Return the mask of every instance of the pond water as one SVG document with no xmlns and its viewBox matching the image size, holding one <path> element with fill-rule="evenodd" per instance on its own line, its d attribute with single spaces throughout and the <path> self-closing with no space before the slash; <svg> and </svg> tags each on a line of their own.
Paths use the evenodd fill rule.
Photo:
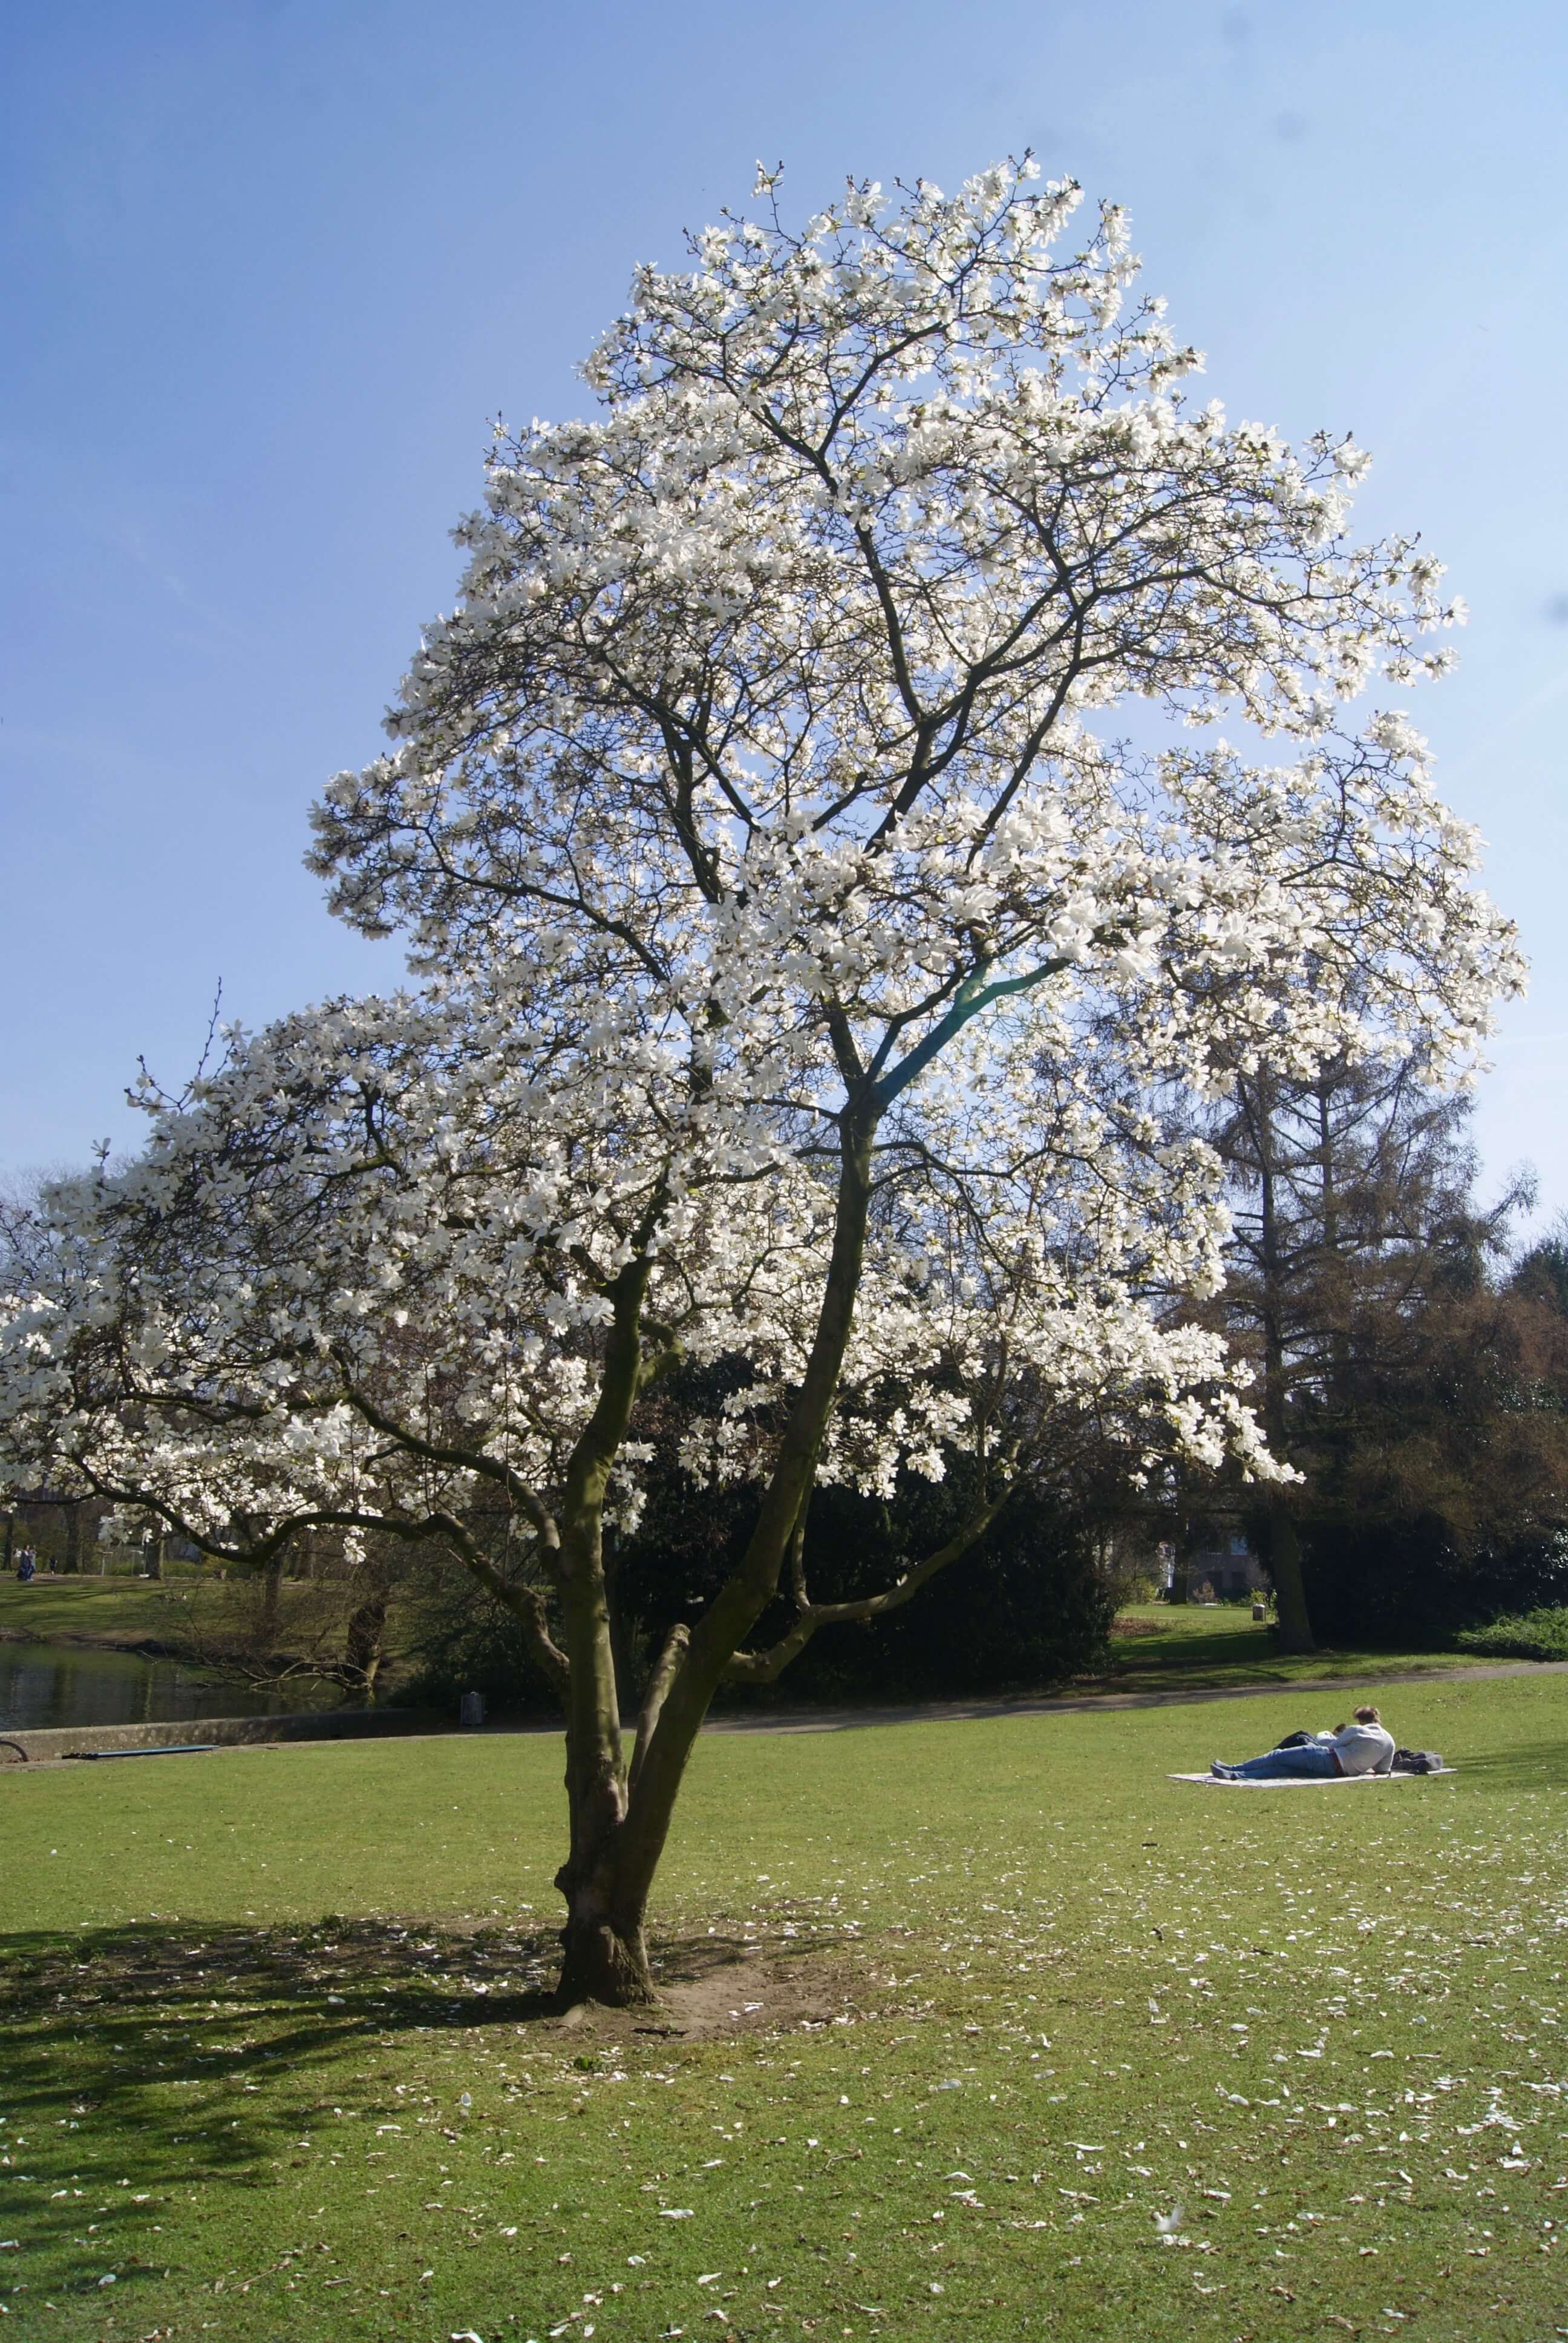
<svg viewBox="0 0 1568 2343">
<path fill-rule="evenodd" d="M 297 1713 L 346 1704 L 344 1694 L 330 1685 L 294 1684 L 276 1691 L 262 1691 L 222 1682 L 182 1669 L 171 1662 L 135 1654 L 62 1644 L 0 1642 L 0 1731 Z"/>
</svg>

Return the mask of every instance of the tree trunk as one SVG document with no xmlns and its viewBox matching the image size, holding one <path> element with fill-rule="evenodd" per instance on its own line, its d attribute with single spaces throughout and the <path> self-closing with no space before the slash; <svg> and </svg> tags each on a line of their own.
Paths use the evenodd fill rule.
<svg viewBox="0 0 1568 2343">
<path fill-rule="evenodd" d="M 65 1508 L 65 1553 L 64 1567 L 67 1574 L 79 1575 L 81 1568 L 81 1509 L 79 1503 L 74 1503 Z"/>
<path fill-rule="evenodd" d="M 777 1590 L 784 1560 L 812 1483 L 855 1309 L 869 1212 L 873 1114 L 844 1128 L 832 1258 L 810 1353 L 747 1551 L 689 1637 L 672 1639 L 651 1678 L 631 1779 L 625 1765 L 602 1528 L 604 1491 L 640 1384 L 639 1322 L 647 1264 L 628 1266 L 615 1288 L 615 1315 L 596 1413 L 572 1456 L 560 1525 L 558 1583 L 567 1657 L 567 1775 L 571 1849 L 554 1883 L 568 1904 L 558 1996 L 568 2005 L 589 1998 L 614 2006 L 638 2006 L 657 1999 L 643 1931 L 648 1901 L 692 1746 L 727 1665 Z"/>
<path fill-rule="evenodd" d="M 861 1274 L 869 1216 L 875 1115 L 858 1121 L 844 1118 L 831 1257 L 812 1345 L 746 1552 L 692 1631 L 689 1644 L 650 1735 L 638 1786 L 638 1805 L 646 1835 L 647 1878 L 651 1880 L 691 1747 L 727 1667 L 777 1592 L 788 1552 L 814 1484 L 819 1452 L 849 1341 Z"/>
<path fill-rule="evenodd" d="M 573 1878 L 570 1864 L 563 1867 L 555 1883 L 568 1899 L 568 1919 L 561 1932 L 563 1959 L 558 1989 L 560 1998 L 568 2006 L 588 1999 L 610 2007 L 635 2007 L 657 2001 L 644 1932 L 646 1900 L 617 1877 L 621 1869 L 613 1838 L 598 1863 Z"/>
<path fill-rule="evenodd" d="M 617 1685 L 618 1710 L 623 1718 L 630 1713 L 639 1696 L 638 1678 L 639 1673 L 635 1661 L 632 1641 L 619 1597 L 618 1582 L 619 1559 L 617 1542 L 613 1533 L 605 1533 L 603 1544 L 603 1566 L 613 1668 Z"/>
<path fill-rule="evenodd" d="M 376 1680 L 381 1662 L 381 1651 L 387 1605 L 387 1591 L 384 1585 L 371 1591 L 350 1616 L 346 1632 L 345 1657 L 348 1666 L 360 1677 L 367 1698 L 373 1698 Z"/>
<path fill-rule="evenodd" d="M 275 1555 L 265 1564 L 263 1574 L 263 1592 L 261 1615 L 261 1633 L 269 1644 L 276 1634 L 283 1569 L 282 1555 Z"/>
<path fill-rule="evenodd" d="M 1317 1650 L 1306 1603 L 1298 1534 L 1293 1514 L 1286 1504 L 1277 1500 L 1271 1503 L 1269 1570 L 1276 1598 L 1278 1646 L 1284 1653 L 1304 1654 Z"/>
<path fill-rule="evenodd" d="M 647 1886 L 635 1887 L 627 1875 L 625 1843 L 628 1797 L 600 1533 L 594 1516 L 563 1540 L 562 1603 L 571 1671 L 567 1689 L 567 1780 L 570 1850 L 554 1882 L 568 1904 L 559 1995 L 567 2004 L 591 1999 L 612 2006 L 633 2006 L 655 1998 L 644 1935 Z"/>
</svg>

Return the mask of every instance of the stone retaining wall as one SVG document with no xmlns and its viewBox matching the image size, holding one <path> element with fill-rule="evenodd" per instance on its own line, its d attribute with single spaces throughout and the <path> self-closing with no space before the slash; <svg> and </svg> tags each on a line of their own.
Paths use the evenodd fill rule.
<svg viewBox="0 0 1568 2343">
<path fill-rule="evenodd" d="M 428 1711 L 405 1710 L 353 1710 L 235 1718 L 219 1718 L 0 1732 L 0 1765 L 57 1762 L 78 1754 L 199 1745 L 217 1747 L 284 1742 L 329 1740 L 430 1733 L 449 1727 L 450 1718 Z"/>
</svg>

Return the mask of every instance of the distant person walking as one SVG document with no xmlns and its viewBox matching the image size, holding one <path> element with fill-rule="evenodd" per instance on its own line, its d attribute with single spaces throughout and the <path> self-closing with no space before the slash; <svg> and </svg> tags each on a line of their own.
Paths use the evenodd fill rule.
<svg viewBox="0 0 1568 2343">
<path fill-rule="evenodd" d="M 15 1576 L 18 1582 L 24 1584 L 29 1584 L 35 1576 L 36 1568 L 34 1551 L 29 1545 L 22 1549 L 16 1564 Z"/>
<path fill-rule="evenodd" d="M 1395 1740 L 1383 1726 L 1377 1707 L 1362 1706 L 1353 1711 L 1353 1722 L 1316 1735 L 1303 1745 L 1280 1747 L 1235 1765 L 1211 1760 L 1210 1774 L 1220 1780 L 1253 1780 L 1281 1778 L 1328 1778 L 1391 1774 L 1395 1749 Z"/>
</svg>

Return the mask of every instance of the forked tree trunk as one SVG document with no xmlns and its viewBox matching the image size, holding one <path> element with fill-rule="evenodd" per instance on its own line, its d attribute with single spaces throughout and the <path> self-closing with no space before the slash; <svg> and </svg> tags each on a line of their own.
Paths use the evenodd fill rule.
<svg viewBox="0 0 1568 2343">
<path fill-rule="evenodd" d="M 571 1845 L 555 1883 L 567 1903 L 559 1998 L 631 2007 L 657 2000 L 646 1942 L 645 1915 L 690 1754 L 714 1694 L 778 1590 L 785 1563 L 803 1522 L 850 1331 L 860 1277 L 871 1189 L 872 1142 L 880 1109 L 869 1090 L 861 1112 L 844 1116 L 832 1252 L 811 1347 L 747 1548 L 694 1627 L 677 1626 L 650 1674 L 630 1767 L 622 1749 L 611 1604 L 606 1580 L 601 1513 L 605 1487 L 643 1376 L 638 1363 L 638 1320 L 647 1267 L 628 1267 L 614 1288 L 615 1315 L 598 1403 L 571 1461 L 558 1537 L 557 1576 L 566 1654 L 553 1646 L 539 1612 L 535 1646 L 562 1685 L 567 1711 L 567 1781 Z M 958 1541 L 939 1551 L 900 1583 L 909 1593 L 980 1535 L 1004 1498 L 1005 1491 Z M 787 1634 L 769 1656 L 782 1664 L 806 1640 Z"/>
<path fill-rule="evenodd" d="M 568 2006 L 589 2000 L 615 2007 L 640 2006 L 657 2000 L 644 1924 L 653 1875 L 668 1821 L 668 1810 L 650 1834 L 654 1803 L 646 1793 L 639 1798 L 625 1764 L 618 1715 L 605 1708 L 595 1718 L 573 1713 L 568 1687 L 568 1774 L 570 1851 L 554 1883 L 567 1903 L 558 1995 Z M 610 1644 L 607 1614 L 602 1628 L 602 1651 L 608 1661 Z M 574 1658 L 583 1644 L 574 1637 Z"/>
<path fill-rule="evenodd" d="M 566 2004 L 589 1999 L 630 2007 L 657 1998 L 643 1930 L 648 1901 L 692 1746 L 729 1663 L 771 1601 L 810 1488 L 848 1340 L 859 1282 L 869 1211 L 873 1115 L 844 1134 L 832 1255 L 812 1348 L 747 1551 L 690 1634 L 674 1637 L 653 1674 L 631 1771 L 624 1761 L 602 1533 L 603 1492 L 637 1392 L 637 1332 L 641 1287 L 621 1286 L 597 1415 L 572 1459 L 561 1530 L 558 1586 L 569 1674 L 565 1686 L 570 1851 L 555 1881 L 568 1906 L 559 1993 Z"/>
<path fill-rule="evenodd" d="M 684 1741 L 679 1763 L 645 1771 L 643 1762 L 658 1703 L 675 1673 L 668 1646 L 656 1674 L 631 1769 L 618 1771 L 610 1796 L 592 1792 L 587 1801 L 571 1800 L 573 1851 L 555 1879 L 568 1904 L 559 1994 L 568 2005 L 588 1998 L 614 2006 L 638 2006 L 658 2000 L 644 1932 L 648 1901 L 694 1734 Z"/>
<path fill-rule="evenodd" d="M 628 1830 L 630 1792 L 620 1729 L 619 1702 L 599 1523 L 591 1516 L 564 1543 L 562 1601 L 571 1674 L 566 1692 L 568 1712 L 567 1771 L 570 1848 L 554 1883 L 568 1903 L 558 1995 L 568 2005 L 590 2000 L 616 2007 L 636 2006 L 656 1999 L 644 1929 L 648 1884 L 634 1858 L 637 1833 Z"/>
</svg>

